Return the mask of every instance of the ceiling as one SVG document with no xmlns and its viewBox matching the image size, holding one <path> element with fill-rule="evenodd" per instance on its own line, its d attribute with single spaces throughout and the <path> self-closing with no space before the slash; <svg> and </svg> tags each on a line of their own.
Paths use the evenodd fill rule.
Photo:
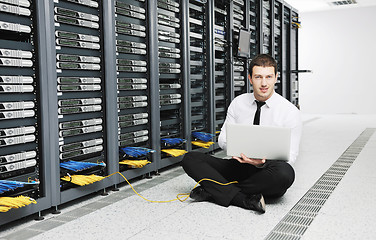
<svg viewBox="0 0 376 240">
<path fill-rule="evenodd" d="M 343 9 L 350 8 L 363 7 L 372 6 L 376 6 L 376 0 L 285 0 L 285 1 L 300 12 L 324 11 L 329 10 Z M 336 5 L 331 2 L 356 2 L 355 4 L 337 5 Z"/>
</svg>

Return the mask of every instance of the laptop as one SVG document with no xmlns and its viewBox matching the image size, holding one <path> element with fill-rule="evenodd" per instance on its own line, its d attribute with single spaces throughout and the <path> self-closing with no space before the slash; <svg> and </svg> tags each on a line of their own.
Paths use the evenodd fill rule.
<svg viewBox="0 0 376 240">
<path fill-rule="evenodd" d="M 228 123 L 226 127 L 227 155 L 230 156 L 240 156 L 240 152 L 244 154 L 249 158 L 273 160 L 281 160 L 290 161 L 290 155 L 291 133 L 291 128 L 265 126 L 246 124 L 234 124 Z"/>
</svg>

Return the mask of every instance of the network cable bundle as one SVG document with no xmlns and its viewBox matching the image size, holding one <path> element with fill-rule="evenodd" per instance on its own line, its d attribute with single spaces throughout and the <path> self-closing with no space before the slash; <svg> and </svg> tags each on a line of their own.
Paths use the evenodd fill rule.
<svg viewBox="0 0 376 240">
<path fill-rule="evenodd" d="M 214 134 L 202 132 L 192 132 L 192 136 L 194 139 L 191 143 L 194 145 L 205 148 L 209 148 L 210 146 L 214 144 L 215 143 L 211 141 L 215 136 Z"/>
<path fill-rule="evenodd" d="M 36 204 L 36 202 L 33 198 L 29 197 L 31 191 L 38 191 L 39 181 L 23 182 L 18 181 L 0 180 L 0 212 L 6 212 L 14 208 L 18 208 L 26 206 L 32 203 Z M 26 193 L 26 196 L 21 195 Z"/>
<path fill-rule="evenodd" d="M 37 189 L 38 185 L 39 185 L 39 181 L 23 182 L 19 181 L 1 180 L 0 181 L 0 197 L 9 196 L 15 196 L 21 194 L 26 190 L 31 189 Z"/>
<path fill-rule="evenodd" d="M 101 180 L 105 178 L 101 176 L 95 175 L 98 174 L 103 175 L 106 164 L 102 162 L 100 163 L 96 163 L 80 161 L 75 161 L 69 160 L 60 163 L 60 170 L 61 180 L 63 180 L 61 184 L 61 189 L 66 189 L 75 185 L 84 186 Z"/>
<path fill-rule="evenodd" d="M 155 150 L 150 149 L 142 147 L 125 147 L 119 149 L 119 155 L 120 161 L 119 159 L 119 164 L 127 167 L 128 168 L 141 168 L 150 163 L 152 162 L 150 160 L 149 162 L 150 156 L 150 154 L 156 152 Z"/>
<path fill-rule="evenodd" d="M 192 137 L 196 140 L 200 140 L 206 142 L 208 142 L 212 140 L 215 136 L 214 134 L 202 132 L 192 132 Z"/>
<path fill-rule="evenodd" d="M 164 148 L 172 148 L 181 147 L 186 141 L 185 139 L 177 138 L 161 138 L 161 147 Z"/>
<path fill-rule="evenodd" d="M 164 156 L 168 156 L 177 157 L 185 154 L 188 151 L 181 149 L 185 142 L 187 141 L 185 139 L 177 138 L 161 138 L 162 157 Z"/>
</svg>

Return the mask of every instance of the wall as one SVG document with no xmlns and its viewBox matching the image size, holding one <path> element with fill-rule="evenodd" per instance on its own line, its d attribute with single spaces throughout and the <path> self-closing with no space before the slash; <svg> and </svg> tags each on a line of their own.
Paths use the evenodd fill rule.
<svg viewBox="0 0 376 240">
<path fill-rule="evenodd" d="M 313 74 L 304 73 L 299 75 L 300 85 L 300 102 L 302 113 L 309 113 L 331 114 L 340 113 L 376 114 L 376 79 L 375 75 L 376 63 L 376 28 L 374 25 L 376 22 L 376 7 L 357 8 L 315 12 L 300 13 L 300 18 L 302 25 L 299 34 L 299 69 L 313 69 Z"/>
</svg>

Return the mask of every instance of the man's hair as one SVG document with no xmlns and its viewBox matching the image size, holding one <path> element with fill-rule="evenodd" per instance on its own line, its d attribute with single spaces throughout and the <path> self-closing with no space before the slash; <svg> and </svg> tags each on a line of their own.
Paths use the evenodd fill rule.
<svg viewBox="0 0 376 240">
<path fill-rule="evenodd" d="M 251 60 L 249 67 L 249 73 L 252 78 L 253 68 L 254 66 L 269 67 L 274 67 L 275 76 L 277 73 L 277 64 L 274 58 L 269 55 L 265 54 L 260 54 Z"/>
</svg>

